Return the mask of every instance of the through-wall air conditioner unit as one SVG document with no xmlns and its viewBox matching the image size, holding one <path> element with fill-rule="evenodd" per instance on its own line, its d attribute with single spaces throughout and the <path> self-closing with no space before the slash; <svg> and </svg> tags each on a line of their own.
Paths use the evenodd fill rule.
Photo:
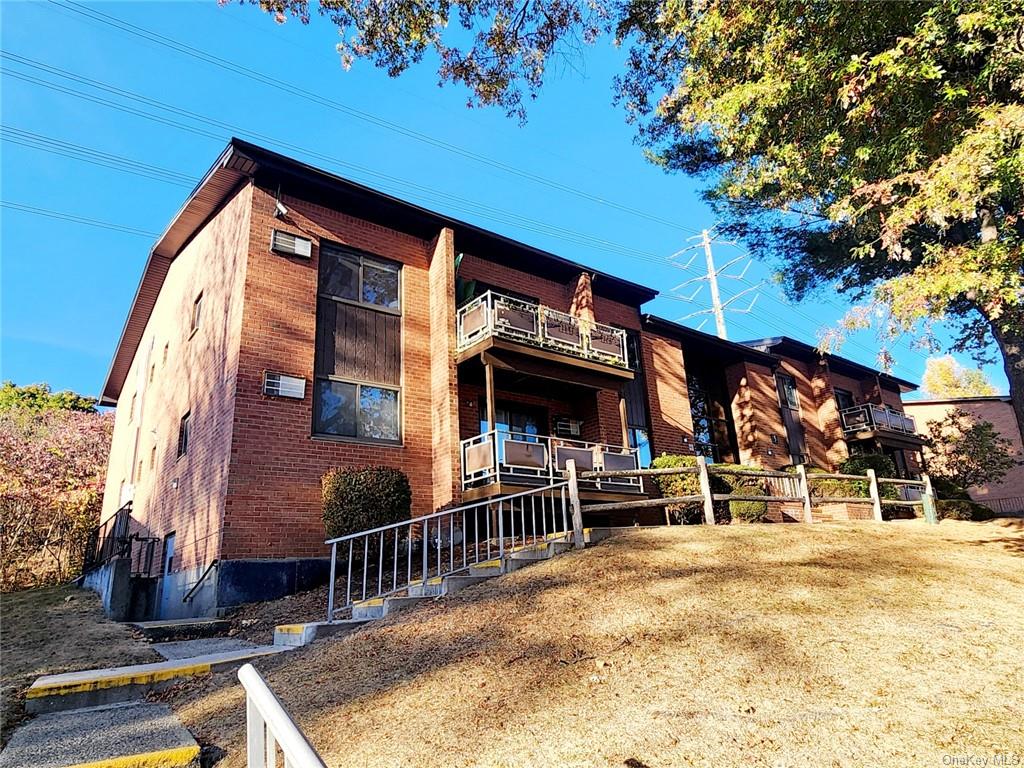
<svg viewBox="0 0 1024 768">
<path fill-rule="evenodd" d="M 579 438 L 582 433 L 582 428 L 583 422 L 580 420 L 560 417 L 555 420 L 555 434 L 557 437 L 570 438 Z"/>
<path fill-rule="evenodd" d="M 263 391 L 265 395 L 277 397 L 296 399 L 304 399 L 306 378 L 290 376 L 279 373 L 266 371 L 264 374 Z"/>
<path fill-rule="evenodd" d="M 310 258 L 312 250 L 312 241 L 284 231 L 274 230 L 272 236 L 271 250 L 279 254 L 304 258 Z"/>
</svg>

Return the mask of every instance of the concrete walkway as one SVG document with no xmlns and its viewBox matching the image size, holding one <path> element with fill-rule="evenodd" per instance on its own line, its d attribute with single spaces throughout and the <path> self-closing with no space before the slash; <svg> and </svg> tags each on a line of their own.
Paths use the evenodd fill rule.
<svg viewBox="0 0 1024 768">
<path fill-rule="evenodd" d="M 117 766 L 144 766 L 148 768 L 183 768 L 198 764 L 200 746 L 165 704 L 134 702 L 130 703 L 39 716 L 18 729 L 12 737 L 0 760 L 4 768 L 70 768 L 87 765 L 91 768 L 113 768 Z"/>
</svg>

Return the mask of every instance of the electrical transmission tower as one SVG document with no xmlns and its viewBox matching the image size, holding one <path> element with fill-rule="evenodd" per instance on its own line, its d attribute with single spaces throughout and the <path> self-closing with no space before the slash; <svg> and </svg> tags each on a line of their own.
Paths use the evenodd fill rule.
<svg viewBox="0 0 1024 768">
<path fill-rule="evenodd" d="M 747 308 L 738 309 L 730 306 L 738 299 L 745 295 L 758 290 L 763 283 L 754 284 L 722 302 L 718 279 L 732 279 L 742 281 L 752 261 L 745 253 L 716 268 L 711 244 L 718 242 L 724 245 L 739 246 L 733 241 L 718 241 L 712 237 L 710 230 L 706 229 L 700 235 L 687 239 L 700 241 L 671 255 L 670 259 L 674 264 L 677 258 L 691 251 L 696 251 L 685 265 L 676 264 L 683 269 L 688 269 L 700 255 L 702 249 L 706 265 L 706 274 L 689 279 L 671 289 L 672 293 L 676 294 L 686 287 L 695 283 L 700 283 L 690 296 L 679 296 L 687 301 L 694 302 L 701 291 L 705 282 L 710 286 L 711 307 L 693 312 L 677 319 L 683 321 L 700 315 L 713 314 L 716 324 L 717 336 L 722 339 L 728 339 L 725 317 L 726 310 L 742 314 L 750 314 L 758 297 L 755 292 Z M 727 274 L 726 270 L 744 260 L 748 259 L 739 274 Z M 703 321 L 697 328 L 703 327 Z"/>
</svg>

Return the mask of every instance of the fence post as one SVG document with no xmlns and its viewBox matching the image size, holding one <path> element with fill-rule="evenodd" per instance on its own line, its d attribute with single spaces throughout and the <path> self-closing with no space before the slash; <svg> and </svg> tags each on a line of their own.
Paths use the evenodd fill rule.
<svg viewBox="0 0 1024 768">
<path fill-rule="evenodd" d="M 804 521 L 809 524 L 813 523 L 813 512 L 812 508 L 809 484 L 806 468 L 804 464 L 800 464 L 796 467 L 799 480 L 800 490 L 802 498 Z"/>
<path fill-rule="evenodd" d="M 875 521 L 879 522 L 883 522 L 881 500 L 877 478 L 875 470 L 871 468 L 867 468 L 866 473 L 869 483 L 869 493 L 872 504 L 874 517 Z"/>
<path fill-rule="evenodd" d="M 336 574 L 337 543 L 335 541 L 331 547 L 330 580 L 328 603 L 328 610 L 327 621 L 330 623 L 334 621 L 335 586 Z"/>
<path fill-rule="evenodd" d="M 569 498 L 571 508 L 573 527 L 573 539 L 575 549 L 583 549 L 585 545 L 583 531 L 582 514 L 579 493 L 576 464 L 574 458 L 566 461 L 566 469 L 568 482 Z"/>
<path fill-rule="evenodd" d="M 698 462 L 697 462 L 700 490 L 703 497 L 703 502 L 705 523 L 709 525 L 715 525 L 715 519 L 713 501 L 713 496 L 710 481 L 710 476 L 707 464 L 703 457 L 698 456 Z"/>
<path fill-rule="evenodd" d="M 936 509 L 934 492 L 930 478 L 927 473 L 922 473 L 922 479 L 924 482 L 924 490 L 922 498 L 922 503 L 923 511 L 926 522 L 933 524 L 938 524 Z"/>
</svg>

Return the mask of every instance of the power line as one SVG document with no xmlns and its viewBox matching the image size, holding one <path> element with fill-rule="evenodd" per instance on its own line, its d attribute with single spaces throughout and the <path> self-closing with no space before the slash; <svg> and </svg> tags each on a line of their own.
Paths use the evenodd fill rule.
<svg viewBox="0 0 1024 768">
<path fill-rule="evenodd" d="M 0 207 L 34 215 L 46 217 L 119 232 L 144 237 L 155 238 L 159 234 L 153 232 L 114 223 L 36 207 L 5 200 L 0 200 Z"/>
<path fill-rule="evenodd" d="M 413 189 L 423 200 L 445 199 L 456 209 L 470 212 L 488 219 L 542 234 L 556 237 L 585 246 L 661 264 L 667 263 L 661 256 L 566 228 L 511 213 L 505 210 L 393 176 L 270 136 L 198 114 L 170 104 L 71 73 L 0 49 L 0 57 L 84 85 L 159 109 L 224 131 L 229 134 L 250 136 L 261 142 L 279 146 L 291 151 L 312 157 L 329 166 L 340 166 L 389 183 L 404 195 Z M 7 75 L 38 86 L 76 97 L 211 139 L 226 141 L 225 135 L 216 133 L 55 83 L 6 67 L 1 70 Z"/>
<path fill-rule="evenodd" d="M 170 37 L 152 31 L 71 0 L 49 0 L 53 5 L 132 35 L 226 70 L 267 86 L 429 145 L 510 174 L 665 226 L 690 232 L 697 230 L 632 207 L 494 159 L 358 109 L 284 82 L 275 77 L 219 57 Z"/>
</svg>

